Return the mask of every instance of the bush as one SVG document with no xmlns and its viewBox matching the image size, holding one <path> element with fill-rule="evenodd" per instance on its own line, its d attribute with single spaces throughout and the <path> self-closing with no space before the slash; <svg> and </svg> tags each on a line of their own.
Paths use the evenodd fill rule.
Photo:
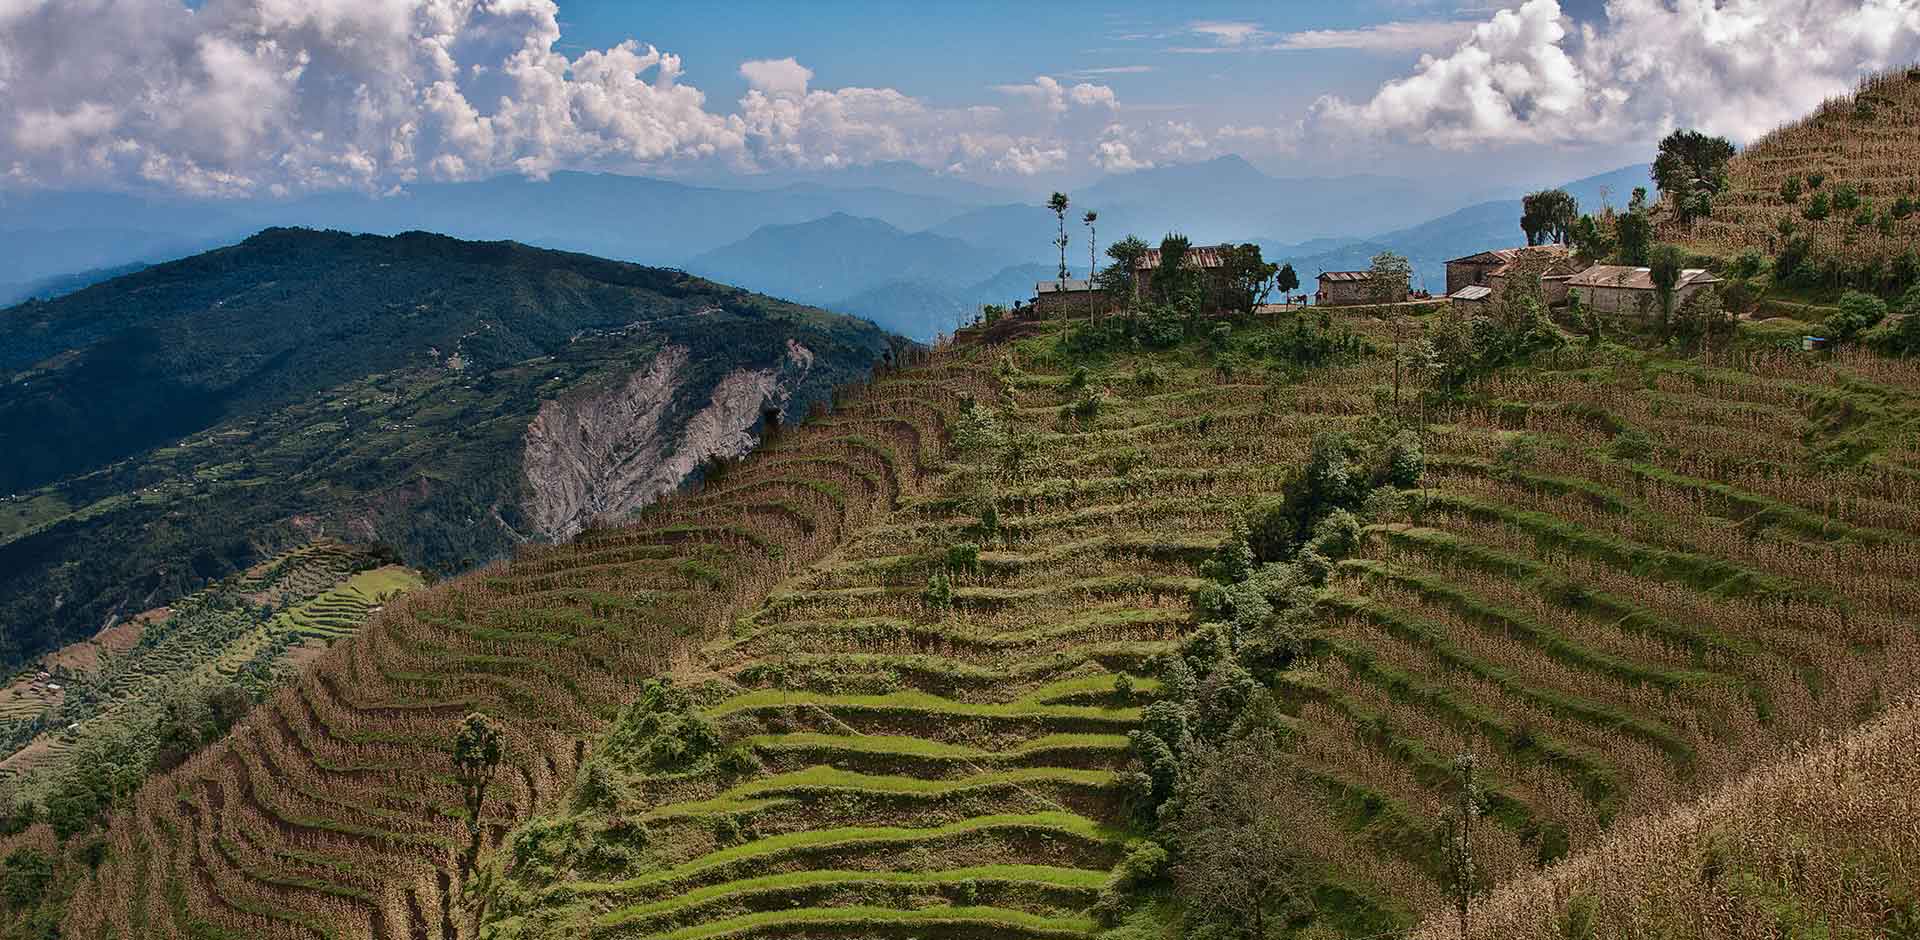
<svg viewBox="0 0 1920 940">
<path fill-rule="evenodd" d="M 1859 190 L 1851 184 L 1840 184 L 1834 188 L 1831 203 L 1833 209 L 1837 211 L 1850 212 L 1860 207 L 1862 202 Z"/>
<path fill-rule="evenodd" d="M 1813 189 L 1817 189 L 1822 186 L 1826 178 L 1825 172 L 1812 172 L 1807 175 L 1807 180 L 1808 188 Z"/>
<path fill-rule="evenodd" d="M 1616 435 L 1608 449 L 1611 456 L 1617 459 L 1629 461 L 1644 461 L 1652 456 L 1654 449 L 1654 442 L 1643 430 L 1629 428 Z"/>
<path fill-rule="evenodd" d="M 1825 220 L 1830 215 L 1831 202 L 1826 192 L 1818 192 L 1808 202 L 1802 213 L 1806 219 L 1814 221 Z"/>
<path fill-rule="evenodd" d="M 1790 175 L 1781 183 L 1780 194 L 1783 200 L 1790 204 L 1797 203 L 1802 196 L 1802 181 L 1798 175 Z"/>
<path fill-rule="evenodd" d="M 946 566 L 949 571 L 956 573 L 971 573 L 979 568 L 980 546 L 975 542 L 961 542 L 949 546 L 946 551 Z"/>
<path fill-rule="evenodd" d="M 717 725 L 700 713 L 691 696 L 676 687 L 669 678 L 646 680 L 636 701 L 622 707 L 608 733 L 605 743 L 605 752 L 609 759 L 633 768 L 656 772 L 677 772 L 693 769 L 720 751 L 723 743 Z"/>
<path fill-rule="evenodd" d="M 948 576 L 943 570 L 930 576 L 921 596 L 926 606 L 935 611 L 945 611 L 952 607 L 952 590 Z"/>
<path fill-rule="evenodd" d="M 29 908 L 39 903 L 53 879 L 53 860 L 40 850 L 29 847 L 13 849 L 4 862 L 4 872 L 0 874 L 0 894 L 4 894 L 9 910 L 16 912 Z"/>
<path fill-rule="evenodd" d="M 1851 339 L 1881 322 L 1887 314 L 1886 304 L 1877 297 L 1858 291 L 1848 291 L 1838 303 L 1839 312 L 1828 318 L 1824 325 L 1829 337 L 1838 340 Z"/>
</svg>

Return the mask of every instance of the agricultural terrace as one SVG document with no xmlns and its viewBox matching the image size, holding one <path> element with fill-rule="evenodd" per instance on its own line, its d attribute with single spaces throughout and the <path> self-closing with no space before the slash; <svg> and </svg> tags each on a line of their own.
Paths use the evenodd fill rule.
<svg viewBox="0 0 1920 940">
<path fill-rule="evenodd" d="M 255 696 L 266 692 L 331 642 L 352 634 L 384 601 L 421 585 L 417 575 L 366 550 L 323 538 L 284 553 L 163 608 L 127 618 L 87 640 L 59 649 L 26 668 L 0 695 L 0 731 L 6 743 L 0 774 L 17 800 L 39 801 L 58 781 L 73 753 L 94 750 L 111 754 L 119 766 L 153 749 L 151 725 L 185 692 L 230 684 Z"/>
<path fill-rule="evenodd" d="M 93 936 L 177 935 L 214 923 L 253 936 L 467 937 L 476 905 L 487 937 L 1085 936 L 1105 927 L 1246 918 L 1361 937 L 1409 927 L 1463 889 L 1474 897 L 1736 778 L 1796 742 L 1862 722 L 1911 684 L 1920 562 L 1920 367 L 1844 350 L 1829 357 L 1722 350 L 1712 363 L 1612 346 L 1561 346 L 1442 395 L 1383 353 L 1412 346 L 1430 323 L 1286 316 L 1157 331 L 1145 347 L 1113 329 L 1022 323 L 942 349 L 929 363 L 892 374 L 640 519 L 413 596 L 327 655 L 220 747 L 147 790 L 70 924 Z M 451 862 L 465 831 L 447 749 L 455 722 L 475 708 L 504 718 L 509 747 L 482 814 L 490 852 L 464 900 Z M 1475 755 L 1482 811 L 1465 880 L 1446 853 L 1459 754 Z"/>
<path fill-rule="evenodd" d="M 435 938 L 472 937 L 459 864 L 473 824 L 488 847 L 570 785 L 587 749 L 646 678 L 669 670 L 673 654 L 765 595 L 770 586 L 828 552 L 848 532 L 912 488 L 964 394 L 985 394 L 991 376 L 937 363 L 880 377 L 845 399 L 831 416 L 781 431 L 744 464 L 711 467 L 706 489 L 672 498 L 619 528 L 592 529 L 567 546 L 527 547 L 515 560 L 386 603 L 363 629 L 337 640 L 290 684 L 258 705 L 227 738 L 141 788 L 110 830 L 105 861 L 70 902 L 66 933 L 86 937 Z M 452 753 L 454 731 L 473 710 L 489 714 L 502 731 L 502 758 L 491 772 L 477 820 L 467 813 Z M 339 606 L 308 603 L 286 615 L 300 629 L 320 636 L 338 628 Z"/>
<path fill-rule="evenodd" d="M 1750 247 L 1771 255 L 1793 238 L 1805 238 L 1811 255 L 1838 273 L 1825 282 L 1875 283 L 1901 262 L 1911 266 L 1914 246 L 1920 238 L 1920 67 L 1888 71 L 1863 80 L 1855 93 L 1825 102 L 1814 114 L 1755 140 L 1728 167 L 1728 188 L 1714 199 L 1711 215 L 1666 234 L 1695 246 L 1728 255 Z"/>
<path fill-rule="evenodd" d="M 1406 927 L 1447 903 L 1453 878 L 1443 856 L 1456 754 L 1475 754 L 1485 816 L 1475 835 L 1474 893 L 1595 845 L 1621 825 L 1711 790 L 1798 741 L 1866 718 L 1913 675 L 1920 481 L 1920 368 L 1849 353 L 1821 361 L 1774 353 L 1685 362 L 1617 347 L 1561 349 L 1454 396 L 1421 398 L 1408 377 L 1397 413 L 1387 349 L 1418 334 L 1419 324 L 1292 319 L 1227 327 L 1161 352 L 1112 351 L 1059 324 L 1005 345 L 950 349 L 942 360 L 992 370 L 997 388 L 955 419 L 946 456 L 913 491 L 791 578 L 627 709 L 590 753 L 569 802 L 510 836 L 488 904 L 490 937 L 1077 936 L 1123 921 L 1206 920 L 1176 899 L 1204 889 L 1199 865 L 1153 870 L 1143 836 L 1174 844 L 1208 832 L 1189 780 L 1158 793 L 1164 750 L 1191 762 L 1239 735 L 1278 739 L 1280 772 L 1261 784 L 1281 808 L 1288 901 L 1265 904 L 1290 926 L 1363 936 Z M 1346 497 L 1356 529 L 1343 547 L 1318 534 L 1272 571 L 1307 593 L 1270 599 L 1307 617 L 1299 652 L 1257 650 L 1274 625 L 1227 628 L 1220 598 L 1266 576 L 1221 573 L 1235 546 L 1262 562 L 1288 556 L 1255 522 L 1275 497 L 1366 474 L 1364 454 L 1404 438 L 1419 468 L 1387 498 Z M 1246 697 L 1237 655 L 1266 689 Z"/>
<path fill-rule="evenodd" d="M 1910 935 L 1920 920 L 1920 902 L 1910 893 L 1920 852 L 1920 831 L 1909 823 L 1920 814 L 1920 755 L 1911 744 L 1920 732 L 1920 701 L 1907 697 L 1864 726 L 1836 740 L 1805 748 L 1706 797 L 1658 816 L 1621 825 L 1596 849 L 1573 861 L 1499 888 L 1472 920 L 1472 936 L 1494 939 L 1646 935 L 1711 937 L 1806 935 L 1893 937 Z M 1452 919 L 1435 919 L 1413 935 L 1418 940 L 1452 940 L 1461 934 Z"/>
</svg>

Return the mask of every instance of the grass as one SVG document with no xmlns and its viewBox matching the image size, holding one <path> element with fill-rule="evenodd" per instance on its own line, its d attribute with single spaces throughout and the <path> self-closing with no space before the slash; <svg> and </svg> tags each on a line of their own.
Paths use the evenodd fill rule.
<svg viewBox="0 0 1920 940">
<path fill-rule="evenodd" d="M 951 927 L 988 925 L 1023 937 L 1078 938 L 1089 936 L 1097 925 L 1086 917 L 1058 918 L 990 907 L 937 907 L 912 910 L 866 907 L 810 908 L 749 914 L 673 931 L 659 940 L 700 940 L 752 932 L 765 928 L 790 927 L 836 928 L 854 930 L 892 927 L 920 931 Z"/>
<path fill-rule="evenodd" d="M 571 889 L 582 894 L 617 894 L 689 881 L 727 866 L 748 861 L 770 864 L 776 856 L 853 847 L 907 846 L 939 840 L 985 833 L 1033 832 L 1052 837 L 1098 843 L 1115 839 L 1117 831 L 1075 814 L 1063 812 L 1044 812 L 1025 814 L 1005 814 L 977 817 L 946 825 L 924 828 L 896 827 L 852 827 L 811 830 L 774 836 L 730 847 L 632 879 L 615 882 L 572 882 Z"/>
<path fill-rule="evenodd" d="M 918 871 L 857 871 L 813 870 L 758 877 L 693 889 L 672 898 L 619 908 L 601 916 L 597 922 L 600 926 L 615 927 L 657 915 L 722 899 L 757 893 L 775 893 L 803 887 L 882 885 L 949 886 L 968 881 L 1035 884 L 1092 892 L 1108 880 L 1108 872 L 1034 865 L 993 865 L 957 868 L 934 872 Z"/>
<path fill-rule="evenodd" d="M 1138 721 L 1141 709 L 1129 707 L 1111 708 L 1044 704 L 1029 698 L 1005 704 L 960 702 L 925 693 L 908 691 L 868 695 L 850 694 L 838 695 L 771 689 L 750 692 L 727 699 L 707 709 L 706 714 L 717 717 L 745 711 L 803 706 L 810 706 L 837 711 L 859 711 L 982 718 L 1017 718 L 1072 719 L 1113 724 L 1130 724 Z"/>
</svg>

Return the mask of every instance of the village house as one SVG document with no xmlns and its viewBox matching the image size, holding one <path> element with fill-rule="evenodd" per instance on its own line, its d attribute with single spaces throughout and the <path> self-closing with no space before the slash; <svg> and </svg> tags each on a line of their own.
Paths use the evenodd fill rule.
<svg viewBox="0 0 1920 940">
<path fill-rule="evenodd" d="M 1657 308 L 1658 299 L 1649 268 L 1612 265 L 1595 265 L 1568 279 L 1569 294 L 1586 307 L 1600 313 L 1636 313 Z M 1712 285 L 1721 283 L 1721 279 L 1702 269 L 1684 269 L 1673 291 L 1673 304 L 1676 309 L 1695 293 Z"/>
<path fill-rule="evenodd" d="M 1448 295 L 1448 300 L 1455 309 L 1470 312 L 1482 310 L 1490 304 L 1495 290 L 1487 285 L 1470 285 L 1461 288 Z"/>
<path fill-rule="evenodd" d="M 1371 271 L 1346 271 L 1342 272 L 1323 272 L 1318 277 L 1318 287 L 1314 302 L 1318 305 L 1333 306 L 1349 306 L 1379 303 L 1380 299 L 1375 294 Z M 1405 302 L 1411 295 L 1404 291 L 1400 297 L 1392 298 L 1387 302 Z"/>
<path fill-rule="evenodd" d="M 1090 280 L 1082 279 L 1040 281 L 1036 283 L 1034 296 L 1030 304 L 1032 316 L 1042 319 L 1068 318 L 1106 313 L 1112 306 L 1110 297 L 1106 291 L 1096 288 Z"/>
<path fill-rule="evenodd" d="M 1472 287 L 1489 287 L 1491 297 L 1498 297 L 1511 278 L 1522 270 L 1538 270 L 1544 299 L 1550 306 L 1567 302 L 1570 280 L 1583 269 L 1570 247 L 1562 245 L 1539 246 L 1491 250 L 1446 262 L 1446 287 L 1449 298 L 1454 298 L 1462 291 Z M 1489 297 L 1463 298 L 1469 302 L 1479 302 Z"/>
<path fill-rule="evenodd" d="M 1202 271 L 1210 281 L 1206 295 L 1210 297 L 1219 297 L 1225 274 L 1226 253 L 1233 247 L 1230 243 L 1210 246 L 1190 246 L 1182 259 L 1182 267 Z M 1134 285 L 1136 298 L 1142 298 L 1150 291 L 1154 273 L 1161 265 L 1161 252 L 1157 248 L 1144 251 L 1134 263 Z"/>
</svg>

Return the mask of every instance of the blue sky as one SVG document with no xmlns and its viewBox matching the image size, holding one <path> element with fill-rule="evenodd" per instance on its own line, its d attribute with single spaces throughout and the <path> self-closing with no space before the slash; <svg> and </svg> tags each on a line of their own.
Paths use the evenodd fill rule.
<svg viewBox="0 0 1920 940">
<path fill-rule="evenodd" d="M 1850 89 L 1863 73 L 1920 61 L 1920 0 L 1373 0 L 1358 3 L 854 2 L 539 0 L 461 4 L 422 0 L 14 0 L 0 4 L 0 189 L 144 189 L 221 199 L 334 190 L 388 192 L 418 183 L 583 169 L 707 180 L 845 171 L 884 161 L 1025 191 L 1234 153 L 1283 175 L 1386 173 L 1425 179 L 1543 185 L 1647 159 L 1660 135 L 1683 126 L 1748 140 Z"/>
</svg>

